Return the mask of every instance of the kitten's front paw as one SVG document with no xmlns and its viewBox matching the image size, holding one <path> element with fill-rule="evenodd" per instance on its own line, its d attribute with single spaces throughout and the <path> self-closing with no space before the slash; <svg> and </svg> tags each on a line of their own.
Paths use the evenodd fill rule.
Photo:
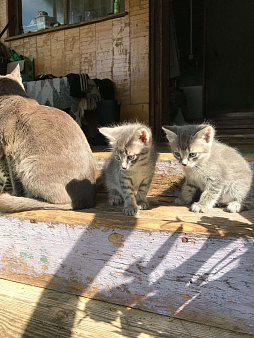
<svg viewBox="0 0 254 338">
<path fill-rule="evenodd" d="M 226 209 L 228 212 L 235 213 L 239 213 L 241 211 L 242 207 L 240 203 L 235 201 L 230 203 L 229 203 Z"/>
<path fill-rule="evenodd" d="M 138 210 L 137 206 L 127 206 L 123 208 L 123 213 L 128 216 L 134 216 L 136 215 Z"/>
<path fill-rule="evenodd" d="M 109 204 L 113 206 L 114 205 L 119 205 L 123 203 L 123 198 L 121 196 L 115 195 L 113 196 L 109 196 Z"/>
<path fill-rule="evenodd" d="M 145 210 L 149 209 L 149 202 L 147 201 L 138 201 L 137 204 L 138 204 L 138 208 L 142 210 Z"/>
<path fill-rule="evenodd" d="M 196 202 L 192 204 L 190 208 L 191 211 L 194 212 L 199 213 L 203 213 L 207 212 L 210 208 L 206 206 L 199 204 L 201 203 Z"/>
</svg>

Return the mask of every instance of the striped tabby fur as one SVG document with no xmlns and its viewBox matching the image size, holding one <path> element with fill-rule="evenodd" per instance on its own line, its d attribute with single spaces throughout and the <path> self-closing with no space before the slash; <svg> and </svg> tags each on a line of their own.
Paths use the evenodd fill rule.
<svg viewBox="0 0 254 338">
<path fill-rule="evenodd" d="M 0 160 L 0 193 L 2 193 L 7 192 L 11 194 L 13 191 L 13 189 L 9 173 L 7 162 L 5 156 L 3 156 Z"/>
<path fill-rule="evenodd" d="M 106 164 L 104 170 L 106 184 L 109 194 L 109 203 L 112 205 L 118 205 L 124 203 L 123 213 L 130 216 L 134 216 L 139 209 L 146 209 L 150 206 L 147 200 L 147 195 L 152 179 L 156 162 L 156 154 L 152 142 L 152 134 L 150 128 L 142 124 L 135 123 L 112 127 L 111 128 L 105 127 L 99 129 L 102 134 L 107 137 L 112 148 L 113 152 Z"/>
</svg>

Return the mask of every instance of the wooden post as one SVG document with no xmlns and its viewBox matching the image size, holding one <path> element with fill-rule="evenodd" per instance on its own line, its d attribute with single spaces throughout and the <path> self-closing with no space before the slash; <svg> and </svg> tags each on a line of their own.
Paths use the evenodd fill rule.
<svg viewBox="0 0 254 338">
<path fill-rule="evenodd" d="M 170 97 L 169 93 L 170 79 L 170 55 L 169 51 L 170 45 L 170 1 L 166 0 L 150 0 L 149 5 L 150 15 L 149 13 L 150 41 L 150 101 L 150 124 L 153 128 L 156 141 L 160 140 L 162 135 L 161 126 L 170 123 Z"/>
<path fill-rule="evenodd" d="M 69 22 L 69 17 L 68 13 L 69 7 L 69 0 L 63 0 L 64 14 L 64 24 L 68 24 Z"/>
</svg>

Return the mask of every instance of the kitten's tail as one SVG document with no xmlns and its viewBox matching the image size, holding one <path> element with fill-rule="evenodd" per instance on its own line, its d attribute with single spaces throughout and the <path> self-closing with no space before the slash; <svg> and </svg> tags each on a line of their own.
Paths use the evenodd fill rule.
<svg viewBox="0 0 254 338">
<path fill-rule="evenodd" d="M 4 194 L 0 194 L 0 212 L 8 213 L 35 210 L 73 210 L 73 207 L 71 203 L 67 204 L 53 204 L 45 202 L 30 198 L 13 196 L 7 193 L 2 193 Z"/>
</svg>

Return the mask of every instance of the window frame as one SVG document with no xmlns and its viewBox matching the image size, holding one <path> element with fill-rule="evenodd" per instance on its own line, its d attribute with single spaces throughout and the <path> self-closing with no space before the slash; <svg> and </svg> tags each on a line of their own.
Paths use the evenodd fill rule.
<svg viewBox="0 0 254 338">
<path fill-rule="evenodd" d="M 57 27 L 47 28 L 40 30 L 32 32 L 23 33 L 19 34 L 19 28 L 22 22 L 22 0 L 7 0 L 7 13 L 8 23 L 15 15 L 15 20 L 12 20 L 8 28 L 8 36 L 4 41 L 9 41 L 21 38 L 48 33 L 53 31 L 64 30 L 82 26 L 87 25 L 93 24 L 99 22 L 105 21 L 121 17 L 128 15 L 128 12 L 122 11 L 116 14 L 109 15 L 102 17 L 90 20 L 80 22 L 71 24 L 68 23 L 68 12 L 69 0 L 63 0 L 64 14 L 64 24 Z"/>
</svg>

